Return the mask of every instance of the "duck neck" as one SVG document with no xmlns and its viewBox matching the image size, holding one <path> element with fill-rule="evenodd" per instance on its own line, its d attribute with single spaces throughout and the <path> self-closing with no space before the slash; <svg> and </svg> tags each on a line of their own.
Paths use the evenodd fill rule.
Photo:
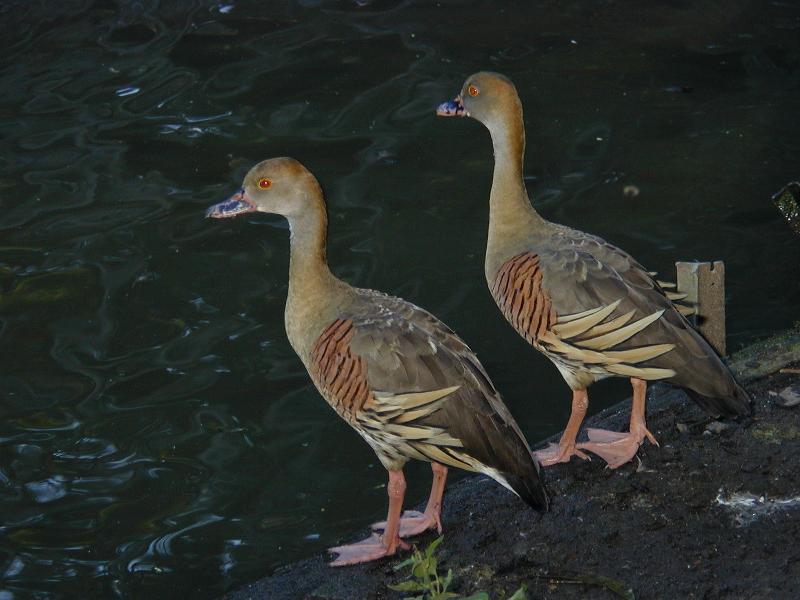
<svg viewBox="0 0 800 600">
<path fill-rule="evenodd" d="M 506 115 L 487 124 L 492 139 L 495 163 L 490 198 L 489 248 L 504 240 L 514 239 L 514 232 L 529 233 L 531 229 L 543 226 L 547 223 L 531 205 L 523 179 L 523 164 L 525 145 L 525 133 L 521 110 L 511 111 L 511 118 Z"/>
<path fill-rule="evenodd" d="M 330 289 L 336 287 L 338 281 L 329 269 L 326 257 L 327 217 L 324 206 L 321 201 L 313 203 L 313 209 L 305 210 L 300 214 L 288 218 L 290 229 L 290 252 L 289 285 L 287 303 L 287 311 L 300 310 L 305 307 L 313 308 L 313 304 L 321 301 L 327 296 Z"/>
</svg>

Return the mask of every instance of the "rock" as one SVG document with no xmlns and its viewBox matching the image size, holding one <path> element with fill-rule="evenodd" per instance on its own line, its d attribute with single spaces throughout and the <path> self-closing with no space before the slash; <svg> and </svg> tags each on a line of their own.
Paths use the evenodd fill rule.
<svg viewBox="0 0 800 600">
<path fill-rule="evenodd" d="M 780 392 L 775 402 L 776 405 L 782 408 L 791 408 L 800 405 L 800 385 L 793 385 L 787 387 Z"/>
<path fill-rule="evenodd" d="M 724 431 L 729 429 L 733 426 L 731 424 L 719 421 L 713 421 L 706 426 L 705 433 L 709 433 L 718 435 Z"/>
<path fill-rule="evenodd" d="M 800 183 L 796 182 L 792 182 L 788 184 L 772 197 L 772 201 L 787 221 L 792 229 L 800 236 Z"/>
<path fill-rule="evenodd" d="M 631 184 L 624 186 L 623 191 L 623 196 L 633 198 L 639 196 L 640 190 L 638 186 Z"/>
</svg>

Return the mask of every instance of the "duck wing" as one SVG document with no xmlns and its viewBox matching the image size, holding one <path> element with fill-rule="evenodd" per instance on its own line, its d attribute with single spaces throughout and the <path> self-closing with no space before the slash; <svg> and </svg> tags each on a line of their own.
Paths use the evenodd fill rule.
<svg viewBox="0 0 800 600">
<path fill-rule="evenodd" d="M 538 510 L 547 508 L 547 497 L 539 477 L 539 469 L 521 432 L 476 356 L 454 332 L 428 312 L 406 301 L 367 290 L 359 290 L 352 305 L 323 331 L 312 350 L 309 370 L 317 386 L 332 406 L 367 440 L 387 468 L 398 468 L 407 460 L 413 458 L 484 473 L 511 489 Z"/>
<path fill-rule="evenodd" d="M 686 389 L 703 408 L 716 415 L 742 415 L 750 413 L 750 400 L 717 354 L 680 312 L 654 278 L 627 253 L 597 237 L 559 226 L 547 243 L 531 249 L 527 254 L 535 257 L 541 280 L 541 294 L 547 297 L 556 319 L 547 328 L 552 344 L 564 343 L 585 353 L 586 365 L 600 359 L 595 352 L 611 360 L 605 367 L 611 374 L 649 379 L 666 379 Z"/>
</svg>

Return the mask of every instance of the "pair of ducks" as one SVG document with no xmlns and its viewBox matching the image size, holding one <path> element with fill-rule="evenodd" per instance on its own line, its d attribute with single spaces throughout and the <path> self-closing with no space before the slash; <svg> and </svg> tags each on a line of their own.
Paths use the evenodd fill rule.
<svg viewBox="0 0 800 600">
<path fill-rule="evenodd" d="M 485 271 L 487 284 L 502 314 L 521 336 L 553 362 L 572 390 L 572 412 L 560 442 L 534 454 L 475 354 L 452 330 L 428 312 L 408 302 L 371 290 L 355 288 L 333 276 L 326 262 L 326 210 L 321 188 L 314 176 L 293 158 L 275 158 L 259 163 L 246 175 L 242 189 L 230 199 L 208 209 L 208 217 L 224 218 L 258 210 L 287 217 L 291 231 L 291 253 L 285 323 L 288 338 L 324 399 L 368 442 L 389 474 L 387 520 L 372 526 L 377 533 L 360 542 L 330 549 L 339 556 L 330 564 L 340 566 L 373 560 L 409 546 L 402 539 L 432 528 L 441 531 L 440 511 L 448 468 L 455 467 L 488 475 L 537 510 L 547 510 L 548 498 L 541 481 L 537 461 L 546 466 L 595 453 L 614 468 L 632 459 L 644 438 L 657 442 L 645 425 L 646 381 L 666 380 L 685 389 L 698 404 L 716 416 L 748 415 L 751 401 L 710 346 L 687 322 L 649 273 L 628 254 L 597 237 L 544 220 L 531 205 L 523 181 L 524 130 L 521 101 L 511 81 L 499 74 L 483 72 L 469 76 L 456 100 L 442 104 L 436 112 L 442 116 L 469 116 L 483 123 L 491 133 L 495 159 Z M 575 442 L 588 405 L 587 386 L 611 375 L 631 378 L 633 403 L 628 433 L 588 429 L 589 442 Z M 434 479 L 425 512 L 401 511 L 406 485 L 402 469 L 409 458 L 431 462 Z"/>
</svg>

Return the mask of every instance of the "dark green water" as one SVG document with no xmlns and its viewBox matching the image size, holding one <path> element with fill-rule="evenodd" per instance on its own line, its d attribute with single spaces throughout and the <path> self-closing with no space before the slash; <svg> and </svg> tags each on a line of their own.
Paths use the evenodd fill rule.
<svg viewBox="0 0 800 600">
<path fill-rule="evenodd" d="M 435 119 L 434 105 L 456 94 L 465 76 L 478 69 L 497 69 L 514 78 L 525 104 L 529 151 L 526 162 L 529 189 L 546 217 L 602 234 L 664 274 L 675 259 L 725 259 L 731 348 L 793 324 L 800 305 L 800 245 L 768 199 L 800 171 L 800 8 L 792 2 L 608 2 L 263 2 L 91 1 L 0 2 L 0 168 L 0 393 L 1 600 L 16 597 L 213 597 L 287 562 L 316 552 L 384 514 L 385 473 L 367 447 L 320 399 L 285 339 L 283 317 L 287 272 L 287 230 L 283 221 L 261 215 L 228 222 L 206 222 L 203 209 L 234 191 L 249 166 L 266 156 L 294 155 L 317 174 L 327 192 L 331 217 L 330 258 L 336 272 L 352 283 L 398 294 L 437 313 L 476 349 L 531 441 L 558 431 L 567 417 L 569 392 L 557 372 L 505 325 L 484 287 L 482 264 L 492 157 L 488 135 L 476 121 Z M 627 395 L 625 383 L 610 382 L 593 387 L 593 411 Z M 428 468 L 410 468 L 410 502 L 427 494 Z M 637 185 L 640 195 L 625 197 L 625 185 Z"/>
</svg>

